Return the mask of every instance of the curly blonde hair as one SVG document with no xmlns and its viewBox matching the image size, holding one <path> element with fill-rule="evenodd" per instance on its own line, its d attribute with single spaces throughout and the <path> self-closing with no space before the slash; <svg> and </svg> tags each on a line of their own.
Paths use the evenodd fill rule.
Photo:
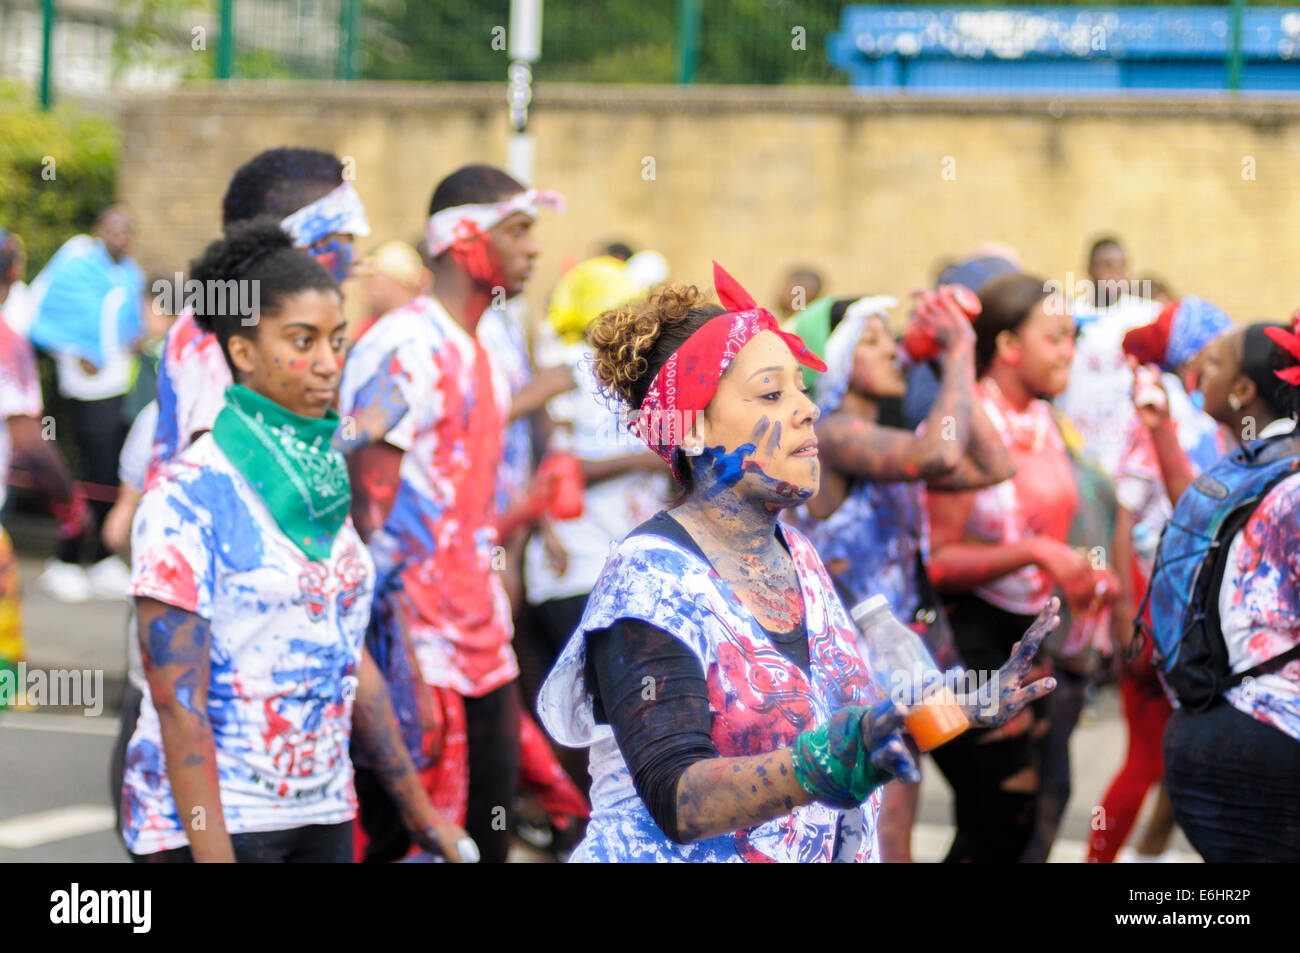
<svg viewBox="0 0 1300 953">
<path fill-rule="evenodd" d="M 633 409 L 639 408 L 654 377 L 673 352 L 697 329 L 726 310 L 717 305 L 705 303 L 701 291 L 695 285 L 670 285 L 661 289 L 644 301 L 604 312 L 586 332 L 595 352 L 594 371 L 601 388 Z"/>
</svg>

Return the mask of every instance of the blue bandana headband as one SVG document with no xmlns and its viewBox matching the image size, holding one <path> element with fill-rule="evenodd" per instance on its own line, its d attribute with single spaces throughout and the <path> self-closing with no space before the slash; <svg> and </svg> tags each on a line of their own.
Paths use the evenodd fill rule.
<svg viewBox="0 0 1300 953">
<path fill-rule="evenodd" d="M 1188 294 L 1182 298 L 1173 317 L 1165 357 L 1165 368 L 1175 368 L 1192 359 L 1209 343 L 1233 327 L 1232 319 L 1219 308 L 1204 299 Z"/>
<path fill-rule="evenodd" d="M 361 199 L 350 182 L 343 182 L 328 194 L 284 218 L 281 225 L 292 237 L 297 247 L 306 249 L 327 236 L 336 233 L 366 236 L 370 235 L 370 228 Z"/>
</svg>

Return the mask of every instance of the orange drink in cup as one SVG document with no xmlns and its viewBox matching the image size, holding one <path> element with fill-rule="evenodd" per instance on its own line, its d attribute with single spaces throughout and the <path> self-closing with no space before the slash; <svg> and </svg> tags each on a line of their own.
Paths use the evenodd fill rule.
<svg viewBox="0 0 1300 953">
<path fill-rule="evenodd" d="M 850 614 L 859 630 L 859 645 L 877 684 L 905 710 L 904 726 L 922 751 L 931 751 L 969 728 L 969 721 L 952 689 L 938 681 L 939 672 L 933 659 L 918 635 L 894 617 L 885 596 L 875 595 L 855 605 Z M 935 676 L 935 683 L 923 686 L 922 681 L 930 682 L 929 674 Z"/>
<path fill-rule="evenodd" d="M 914 707 L 904 719 L 904 725 L 921 751 L 928 752 L 958 736 L 969 727 L 969 721 L 959 704 L 955 695 L 948 686 L 940 686 L 925 697 L 920 705 Z"/>
</svg>

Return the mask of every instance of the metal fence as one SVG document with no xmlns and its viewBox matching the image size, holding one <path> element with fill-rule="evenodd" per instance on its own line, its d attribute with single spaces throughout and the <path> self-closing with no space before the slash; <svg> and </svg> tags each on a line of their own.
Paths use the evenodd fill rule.
<svg viewBox="0 0 1300 953">
<path fill-rule="evenodd" d="M 1011 2 L 972 2 L 956 6 L 780 0 L 545 0 L 536 81 L 851 85 L 873 91 L 916 94 L 1000 92 L 1102 93 L 1236 90 L 1279 93 L 1300 93 L 1300 6 L 1255 2 L 1113 4 L 1090 1 L 1064 6 Z M 504 82 L 507 74 L 511 0 L 0 0 L 0 70 L 34 82 L 37 68 L 50 86 L 50 59 L 55 64 L 53 88 L 85 87 L 91 93 L 123 82 L 161 87 L 200 77 Z M 111 71 L 103 62 L 113 50 Z"/>
<path fill-rule="evenodd" d="M 361 31 L 361 0 L 219 0 L 218 4 L 219 38 L 214 74 L 218 78 L 358 79 L 358 42 Z"/>
<path fill-rule="evenodd" d="M 538 81 L 649 82 L 851 85 L 881 91 L 916 93 L 1006 92 L 1105 93 L 1231 90 L 1300 93 L 1300 6 L 1254 2 L 1162 2 L 1122 5 L 1094 0 L 1067 6 L 1027 2 L 977 2 L 949 5 L 826 2 L 822 0 L 679 0 L 649 4 L 641 0 L 547 0 L 542 23 L 542 56 L 535 70 Z M 394 3 L 384 17 L 369 7 L 364 18 L 360 75 L 369 78 L 497 81 L 505 74 L 504 32 L 509 19 L 509 0 L 467 4 L 459 0 L 418 0 L 419 16 L 409 15 L 417 0 Z"/>
</svg>

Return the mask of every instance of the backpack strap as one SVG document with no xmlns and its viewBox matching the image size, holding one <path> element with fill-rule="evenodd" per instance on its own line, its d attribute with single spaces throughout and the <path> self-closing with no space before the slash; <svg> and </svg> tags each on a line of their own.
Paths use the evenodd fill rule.
<svg viewBox="0 0 1300 953">
<path fill-rule="evenodd" d="M 1225 569 L 1227 552 L 1232 540 L 1272 488 L 1282 480 L 1297 472 L 1293 469 L 1276 475 L 1254 498 L 1240 505 L 1240 509 L 1221 524 L 1209 548 L 1215 551 L 1212 581 L 1206 591 L 1210 605 L 1206 606 L 1206 620 L 1219 636 L 1218 643 L 1223 643 L 1217 596 Z M 1265 456 L 1270 460 L 1300 455 L 1300 431 L 1247 443 L 1223 458 L 1221 464 L 1236 456 L 1243 462 L 1258 464 L 1260 458 Z M 1163 546 L 1159 546 L 1149 582 L 1133 621 L 1134 636 L 1130 641 L 1126 658 L 1131 663 L 1138 658 L 1148 641 L 1155 643 L 1154 635 L 1145 622 L 1157 575 L 1168 561 L 1164 559 Z M 1246 677 L 1256 673 L 1253 669 L 1228 679 L 1227 687 L 1233 687 Z M 1190 608 L 1194 593 L 1188 593 L 1186 599 L 1180 599 L 1184 613 Z M 1279 656 L 1258 666 L 1270 665 L 1284 656 Z M 1199 492 L 1194 483 L 1185 492 Z M 1212 473 L 1214 467 L 1201 476 Z M 1185 554 L 1175 559 L 1189 558 Z M 1286 664 L 1288 657 L 1278 665 Z"/>
<path fill-rule="evenodd" d="M 1258 495 L 1240 505 L 1220 526 L 1211 545 L 1213 552 L 1210 576 L 1203 593 L 1203 604 L 1199 608 L 1204 618 L 1204 624 L 1210 636 L 1208 644 L 1212 657 L 1212 665 L 1215 671 L 1230 672 L 1226 643 L 1223 636 L 1219 607 L 1219 595 L 1228 563 L 1228 555 L 1233 540 L 1243 528 L 1258 507 L 1273 484 L 1271 481 Z M 1228 677 L 1217 679 L 1220 690 L 1216 695 L 1230 687 Z"/>
<path fill-rule="evenodd" d="M 1236 687 L 1246 679 L 1270 673 L 1283 667 L 1293 660 L 1300 657 L 1300 642 L 1288 650 L 1241 673 L 1230 676 L 1223 680 L 1222 684 L 1225 691 Z"/>
</svg>

